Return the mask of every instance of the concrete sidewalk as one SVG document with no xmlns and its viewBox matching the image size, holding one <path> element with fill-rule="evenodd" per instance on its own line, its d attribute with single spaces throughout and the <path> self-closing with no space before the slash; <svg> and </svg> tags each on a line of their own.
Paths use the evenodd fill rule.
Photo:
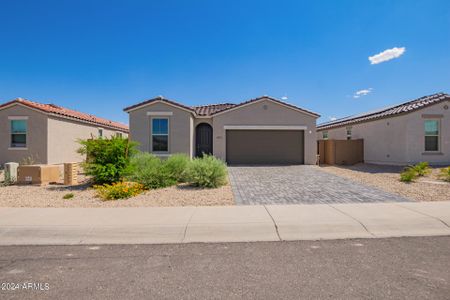
<svg viewBox="0 0 450 300">
<path fill-rule="evenodd" d="M 450 201 L 444 202 L 341 204 L 245 206 L 149 208 L 0 208 L 0 245 L 61 245 L 84 244 L 149 244 L 203 242 L 237 242 L 260 241 L 303 240 L 416 236 L 450 235 Z"/>
</svg>

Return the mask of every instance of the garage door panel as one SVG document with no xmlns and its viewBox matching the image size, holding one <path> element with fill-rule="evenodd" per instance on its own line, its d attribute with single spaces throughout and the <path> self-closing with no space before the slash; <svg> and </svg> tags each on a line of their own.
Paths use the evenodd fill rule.
<svg viewBox="0 0 450 300">
<path fill-rule="evenodd" d="M 227 130 L 226 135 L 226 159 L 229 164 L 304 164 L 304 130 Z"/>
</svg>

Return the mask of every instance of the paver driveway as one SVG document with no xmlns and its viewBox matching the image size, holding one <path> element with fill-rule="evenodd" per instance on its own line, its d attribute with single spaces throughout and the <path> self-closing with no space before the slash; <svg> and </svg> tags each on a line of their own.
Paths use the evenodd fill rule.
<svg viewBox="0 0 450 300">
<path fill-rule="evenodd" d="M 369 186 L 335 175 L 322 171 L 316 166 L 300 165 L 302 166 L 233 166 L 228 168 L 232 188 L 236 203 L 239 205 L 266 204 L 309 204 L 342 203 L 383 202 L 402 202 L 410 200 L 403 197 L 386 192 L 374 187 Z"/>
</svg>

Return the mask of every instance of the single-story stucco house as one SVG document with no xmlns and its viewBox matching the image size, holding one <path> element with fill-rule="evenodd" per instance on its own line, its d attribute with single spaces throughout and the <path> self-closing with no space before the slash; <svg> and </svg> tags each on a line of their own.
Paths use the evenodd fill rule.
<svg viewBox="0 0 450 300">
<path fill-rule="evenodd" d="M 102 136 L 109 137 L 114 135 L 128 137 L 128 126 L 88 114 L 79 112 L 52 104 L 43 104 L 19 98 L 0 105 L 0 165 L 9 162 L 20 162 L 25 159 L 32 158 L 36 163 L 47 164 L 58 164 L 66 162 L 80 162 L 85 158 L 76 152 L 79 147 L 78 139 L 85 139 Z"/>
<path fill-rule="evenodd" d="M 439 93 L 420 98 L 390 107 L 371 112 L 348 117 L 321 124 L 317 128 L 318 140 L 327 139 L 364 139 L 364 159 L 365 163 L 400 165 L 406 165 L 424 161 L 437 165 L 450 165 L 450 94 Z"/>
<path fill-rule="evenodd" d="M 128 107 L 123 110 L 129 114 L 130 134 L 130 139 L 139 142 L 141 151 L 146 151 L 162 157 L 177 153 L 184 153 L 192 157 L 199 156 L 204 153 L 211 154 L 231 164 L 315 164 L 317 144 L 316 135 L 316 119 L 320 116 L 315 113 L 267 96 L 264 96 L 237 104 L 225 103 L 200 106 L 187 106 L 160 96 Z"/>
</svg>

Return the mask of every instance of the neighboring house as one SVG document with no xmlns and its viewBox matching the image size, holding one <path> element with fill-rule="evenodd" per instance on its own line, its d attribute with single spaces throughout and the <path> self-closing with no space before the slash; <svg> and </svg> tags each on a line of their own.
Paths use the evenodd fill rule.
<svg viewBox="0 0 450 300">
<path fill-rule="evenodd" d="M 441 93 L 423 97 L 391 107 L 368 113 L 348 117 L 321 124 L 317 128 L 318 139 L 364 139 L 364 161 L 368 163 L 380 164 L 405 165 L 425 161 L 438 165 L 450 165 L 450 95 Z"/>
<path fill-rule="evenodd" d="M 231 164 L 315 164 L 317 144 L 316 137 L 316 120 L 320 115 L 267 96 L 264 96 L 238 104 L 229 103 L 191 107 L 160 97 L 148 100 L 123 109 L 129 114 L 130 130 L 131 139 L 140 143 L 140 150 L 149 152 L 163 157 L 176 153 L 184 153 L 192 157 L 199 156 L 203 153 L 211 154 Z"/>
<path fill-rule="evenodd" d="M 58 106 L 53 104 L 42 104 L 18 98 L 18 99 L 0 105 L 0 166 L 7 162 L 20 162 L 24 159 L 31 157 L 38 163 L 49 164 L 57 164 L 67 162 L 81 162 L 84 158 L 76 152 L 80 145 L 76 140 L 83 139 L 88 139 L 92 137 L 128 136 L 128 127 L 122 124 Z"/>
</svg>

